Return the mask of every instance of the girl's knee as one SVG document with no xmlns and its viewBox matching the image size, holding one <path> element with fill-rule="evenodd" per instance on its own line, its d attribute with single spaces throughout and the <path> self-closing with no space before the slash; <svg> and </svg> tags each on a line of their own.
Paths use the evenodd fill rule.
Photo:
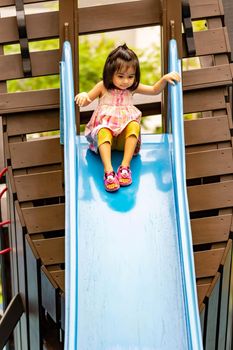
<svg viewBox="0 0 233 350">
<path fill-rule="evenodd" d="M 101 128 L 98 133 L 97 137 L 98 141 L 98 147 L 104 143 L 109 142 L 111 145 L 112 143 L 112 141 L 113 137 L 111 131 L 107 128 Z"/>
<path fill-rule="evenodd" d="M 140 132 L 140 126 L 138 122 L 134 121 L 133 121 L 129 123 L 126 128 L 126 132 L 125 136 L 126 138 L 130 136 L 136 136 L 138 139 Z"/>
</svg>

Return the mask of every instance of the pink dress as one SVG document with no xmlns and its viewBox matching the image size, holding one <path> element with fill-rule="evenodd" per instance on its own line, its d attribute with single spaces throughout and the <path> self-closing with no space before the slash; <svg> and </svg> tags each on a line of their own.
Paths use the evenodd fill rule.
<svg viewBox="0 0 233 350">
<path fill-rule="evenodd" d="M 133 105 L 133 99 L 132 92 L 128 90 L 113 89 L 107 91 L 99 100 L 98 105 L 86 127 L 85 131 L 85 135 L 90 144 L 90 149 L 97 153 L 98 152 L 97 135 L 101 128 L 107 128 L 111 130 L 114 137 L 118 136 L 128 124 L 132 121 L 137 121 L 139 124 L 141 120 L 141 113 L 139 109 Z"/>
</svg>

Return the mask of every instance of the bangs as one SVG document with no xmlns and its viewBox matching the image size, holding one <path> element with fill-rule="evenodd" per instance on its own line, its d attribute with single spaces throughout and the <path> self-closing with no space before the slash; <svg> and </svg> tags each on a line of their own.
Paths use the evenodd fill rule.
<svg viewBox="0 0 233 350">
<path fill-rule="evenodd" d="M 121 59 L 122 58 L 117 58 L 115 65 L 115 72 L 119 72 L 120 71 L 123 73 L 125 73 L 128 69 L 132 67 L 136 70 L 137 65 L 135 61 L 131 59 L 130 61 L 126 61 Z"/>
</svg>

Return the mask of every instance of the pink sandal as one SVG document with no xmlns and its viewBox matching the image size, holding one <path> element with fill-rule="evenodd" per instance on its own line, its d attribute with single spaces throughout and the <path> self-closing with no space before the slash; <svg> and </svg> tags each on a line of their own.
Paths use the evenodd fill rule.
<svg viewBox="0 0 233 350">
<path fill-rule="evenodd" d="M 132 182 L 132 180 L 131 171 L 129 167 L 123 166 L 122 165 L 118 168 L 117 175 L 119 182 L 120 186 L 129 186 Z"/>
<path fill-rule="evenodd" d="M 109 171 L 111 172 L 106 172 L 104 175 L 104 183 L 106 191 L 111 192 L 117 191 L 118 190 L 120 186 L 119 183 L 118 178 L 114 171 Z"/>
</svg>

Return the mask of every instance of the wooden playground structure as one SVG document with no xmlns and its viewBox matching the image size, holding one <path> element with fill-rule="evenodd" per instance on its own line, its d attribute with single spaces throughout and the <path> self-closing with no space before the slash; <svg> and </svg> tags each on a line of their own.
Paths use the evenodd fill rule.
<svg viewBox="0 0 233 350">
<path fill-rule="evenodd" d="M 7 200 L 9 224 L 2 222 L 0 236 L 1 251 L 10 247 L 11 251 L 1 256 L 5 315 L 0 322 L 0 345 L 9 339 L 8 348 L 22 350 L 63 349 L 65 276 L 64 239 L 64 204 L 63 155 L 58 136 L 39 137 L 32 140 L 29 135 L 59 130 L 59 89 L 39 90 L 14 93 L 7 93 L 7 80 L 18 79 L 59 74 L 60 49 L 29 52 L 28 42 L 56 38 L 60 40 L 60 48 L 65 39 L 70 41 L 73 51 L 75 90 L 78 91 L 78 36 L 123 29 L 160 25 L 162 34 L 161 44 L 162 50 L 163 72 L 167 71 L 167 43 L 171 36 L 171 20 L 174 36 L 178 43 L 181 58 L 185 61 L 190 57 L 199 57 L 200 69 L 183 71 L 184 114 L 200 113 L 198 119 L 185 120 L 187 184 L 193 240 L 196 279 L 204 349 L 232 350 L 233 346 L 232 336 L 233 318 L 233 266 L 232 227 L 233 203 L 232 95 L 233 66 L 231 62 L 232 42 L 232 28 L 229 19 L 233 20 L 233 6 L 229 0 L 192 0 L 186 1 L 162 0 L 142 0 L 78 8 L 76 0 L 59 0 L 59 11 L 55 11 L 25 15 L 24 7 L 28 4 L 44 3 L 44 0 L 1 0 L 0 7 L 16 6 L 16 16 L 0 18 L 0 171 L 7 167 L 0 175 L 1 184 L 7 184 Z M 150 102 L 137 102 L 144 116 L 159 114 L 165 115 L 164 101 L 156 97 Z M 19 43 L 21 47 L 21 54 L 4 55 L 4 45 Z M 77 129 L 89 119 L 91 110 L 80 113 L 77 109 Z M 193 32 L 191 23 L 200 20 L 205 22 L 206 30 Z M 224 8 L 229 12 L 225 19 Z M 14 335 L 9 338 L 14 329 Z"/>
</svg>

